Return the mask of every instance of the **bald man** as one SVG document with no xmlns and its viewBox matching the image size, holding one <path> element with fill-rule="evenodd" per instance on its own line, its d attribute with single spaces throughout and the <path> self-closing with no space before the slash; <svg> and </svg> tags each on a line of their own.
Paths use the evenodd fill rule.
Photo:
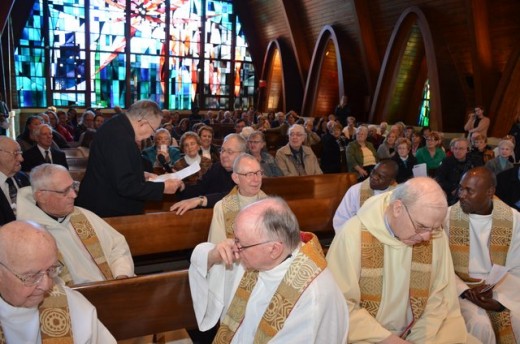
<svg viewBox="0 0 520 344">
<path fill-rule="evenodd" d="M 348 343 L 466 343 L 467 335 L 459 307 L 452 262 L 447 239 L 441 227 L 447 212 L 447 202 L 443 191 L 434 180 L 426 177 L 418 177 L 409 180 L 392 191 L 368 199 L 363 206 L 335 237 L 327 255 L 328 265 L 341 289 L 349 306 L 350 319 Z"/>
<path fill-rule="evenodd" d="M 17 194 L 19 189 L 30 184 L 29 179 L 25 173 L 21 172 L 21 163 L 23 162 L 22 151 L 19 144 L 14 140 L 4 136 L 0 136 L 0 184 L 2 191 L 0 194 L 0 226 L 11 221 L 15 220 L 16 202 Z"/>
<path fill-rule="evenodd" d="M 189 271 L 191 292 L 199 328 L 203 331 L 213 327 L 220 320 L 220 325 L 215 342 L 220 343 L 345 343 L 348 326 L 348 308 L 328 269 L 318 240 L 312 233 L 300 233 L 296 218 L 286 203 L 279 198 L 265 198 L 242 209 L 236 218 L 234 229 L 234 239 L 227 239 L 216 245 L 209 243 L 199 244 L 193 252 Z"/>
<path fill-rule="evenodd" d="M 461 309 L 468 331 L 484 343 L 517 343 L 520 339 L 520 295 L 517 290 L 520 284 L 520 213 L 494 196 L 496 185 L 495 175 L 485 167 L 478 167 L 470 170 L 462 177 L 458 190 L 459 202 L 450 207 L 445 226 L 450 238 L 450 247 L 457 276 L 457 288 Z M 485 280 L 489 275 L 494 264 L 505 266 L 508 270 L 506 276 L 492 289 Z"/>
<path fill-rule="evenodd" d="M 40 343 L 44 340 L 63 343 L 116 343 L 115 339 L 98 319 L 95 307 L 86 300 L 81 294 L 64 286 L 62 281 L 57 277 L 62 266 L 58 260 L 56 243 L 51 235 L 39 225 L 30 222 L 14 221 L 0 228 L 0 343 Z"/>
</svg>

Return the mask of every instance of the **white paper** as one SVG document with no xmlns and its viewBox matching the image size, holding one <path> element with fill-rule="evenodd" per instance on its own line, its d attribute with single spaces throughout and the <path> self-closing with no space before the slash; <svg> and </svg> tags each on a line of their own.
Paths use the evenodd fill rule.
<svg viewBox="0 0 520 344">
<path fill-rule="evenodd" d="M 427 172 L 426 163 L 422 163 L 413 166 L 413 173 L 414 177 L 416 177 L 427 176 Z"/>
<path fill-rule="evenodd" d="M 200 167 L 199 163 L 195 163 L 179 171 L 174 173 L 164 174 L 159 176 L 151 181 L 156 182 L 163 182 L 169 179 L 174 179 L 181 180 L 191 175 L 200 171 Z"/>
<path fill-rule="evenodd" d="M 486 288 L 481 291 L 481 293 L 483 293 L 491 289 L 499 282 L 504 278 L 507 273 L 509 269 L 503 266 L 495 264 L 493 264 L 492 268 L 488 276 L 485 280 L 485 284 L 489 285 L 490 286 Z"/>
</svg>

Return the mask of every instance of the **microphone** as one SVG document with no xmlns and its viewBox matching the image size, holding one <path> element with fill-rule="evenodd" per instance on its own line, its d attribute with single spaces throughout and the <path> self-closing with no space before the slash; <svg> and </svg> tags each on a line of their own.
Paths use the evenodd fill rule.
<svg viewBox="0 0 520 344">
<path fill-rule="evenodd" d="M 173 171 L 169 164 L 166 161 L 164 156 L 158 153 L 157 158 L 159 162 L 167 173 L 173 173 Z"/>
</svg>

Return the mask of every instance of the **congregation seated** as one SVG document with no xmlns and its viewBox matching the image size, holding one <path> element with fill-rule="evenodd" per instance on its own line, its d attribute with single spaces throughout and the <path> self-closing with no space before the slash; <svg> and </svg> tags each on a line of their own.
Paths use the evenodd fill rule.
<svg viewBox="0 0 520 344">
<path fill-rule="evenodd" d="M 496 194 L 499 198 L 510 206 L 520 211 L 520 192 L 517 191 L 520 190 L 520 164 L 516 164 L 513 168 L 507 170 L 500 173 L 496 176 L 497 180 Z"/>
<path fill-rule="evenodd" d="M 414 177 L 413 171 L 413 167 L 417 164 L 417 160 L 415 156 L 411 153 L 411 141 L 406 138 L 398 138 L 395 145 L 396 149 L 396 154 L 391 159 L 397 162 L 398 168 L 398 172 L 396 178 L 396 182 L 399 184 L 404 182 L 409 179 Z"/>
<path fill-rule="evenodd" d="M 438 132 L 433 131 L 426 137 L 426 145 L 423 147 L 418 149 L 416 153 L 417 163 L 419 164 L 426 163 L 427 172 L 429 176 L 434 176 L 437 170 L 446 156 L 446 154 L 441 147 L 441 138 Z"/>
<path fill-rule="evenodd" d="M 211 126 L 203 125 L 198 129 L 197 133 L 200 138 L 200 156 L 210 159 L 212 163 L 218 162 L 220 160 L 219 147 L 213 143 L 214 135 L 214 130 Z"/>
<path fill-rule="evenodd" d="M 146 148 L 142 151 L 142 156 L 152 165 L 152 169 L 155 170 L 159 169 L 162 170 L 165 168 L 163 163 L 170 167 L 178 160 L 180 159 L 180 152 L 178 148 L 171 145 L 172 141 L 170 133 L 164 128 L 160 128 L 155 132 L 154 139 L 154 145 L 150 147 Z M 161 155 L 165 160 L 162 162 L 157 158 Z"/>
<path fill-rule="evenodd" d="M 514 151 L 515 144 L 508 140 L 501 140 L 498 145 L 498 154 L 495 158 L 490 160 L 486 162 L 485 166 L 488 168 L 496 175 L 504 171 L 514 167 L 512 155 Z"/>
<path fill-rule="evenodd" d="M 264 132 L 259 131 L 255 131 L 249 135 L 247 142 L 247 152 L 256 158 L 257 161 L 259 162 L 265 177 L 276 177 L 284 175 L 276 163 L 274 158 L 265 149 L 266 145 Z"/>
<path fill-rule="evenodd" d="M 378 133 L 378 129 L 376 125 L 369 125 L 368 128 L 368 132 L 367 141 L 371 143 L 377 151 L 379 147 L 383 142 L 385 138 L 380 134 Z"/>
<path fill-rule="evenodd" d="M 383 159 L 392 158 L 396 153 L 395 149 L 396 147 L 396 140 L 401 137 L 398 137 L 395 131 L 390 131 L 390 132 L 385 138 L 382 144 L 378 147 L 377 152 L 378 157 L 380 160 Z M 391 127 L 394 128 L 395 126 Z"/>
<path fill-rule="evenodd" d="M 29 172 L 35 167 L 45 163 L 56 164 L 60 165 L 68 169 L 68 166 L 65 153 L 58 149 L 52 147 L 53 139 L 53 135 L 52 128 L 46 124 L 42 124 L 35 128 L 32 135 L 36 140 L 36 145 L 30 148 L 23 153 L 22 171 Z"/>
<path fill-rule="evenodd" d="M 98 319 L 96 309 L 89 301 L 78 292 L 64 286 L 62 281 L 57 277 L 62 268 L 59 257 L 55 240 L 43 227 L 32 222 L 14 221 L 0 228 L 0 306 L 0 342 L 5 343 L 92 343 L 115 344 L 116 340 Z"/>
<path fill-rule="evenodd" d="M 345 343 L 349 316 L 348 307 L 330 273 L 317 238 L 312 233 L 301 233 L 295 216 L 285 202 L 278 198 L 266 198 L 246 207 L 236 216 L 233 239 L 226 239 L 218 244 L 206 243 L 199 244 L 193 252 L 189 272 L 191 293 L 199 329 L 204 332 L 221 322 L 214 342 L 230 342 L 230 338 L 239 343 L 267 342 L 278 343 Z"/>
<path fill-rule="evenodd" d="M 200 154 L 201 139 L 195 132 L 189 131 L 183 134 L 180 140 L 180 146 L 183 153 L 182 157 L 176 161 L 173 165 L 174 170 L 179 171 L 193 164 L 200 164 L 200 170 L 197 172 L 183 179 L 184 185 L 195 185 L 204 175 L 212 165 L 212 160 Z"/>
<path fill-rule="evenodd" d="M 246 151 L 246 142 L 243 137 L 238 134 L 228 134 L 224 139 L 220 152 L 220 161 L 211 165 L 208 171 L 193 185 L 189 185 L 181 184 L 179 195 L 182 200 L 174 204 L 170 207 L 170 211 L 173 211 L 179 215 L 183 214 L 187 211 L 199 207 L 205 207 L 212 208 L 221 199 L 231 191 L 235 184 L 232 179 L 231 175 L 232 173 L 233 163 L 237 156 Z"/>
<path fill-rule="evenodd" d="M 441 165 L 437 171 L 435 178 L 447 196 L 448 205 L 450 206 L 458 201 L 458 193 L 459 183 L 463 175 L 472 168 L 476 166 L 469 155 L 469 143 L 467 139 L 463 138 L 456 138 L 451 141 L 450 145 L 451 155 L 444 158 Z"/>
<path fill-rule="evenodd" d="M 75 131 L 74 138 L 75 141 L 79 141 L 81 134 L 85 132 L 89 129 L 94 129 L 94 119 L 96 115 L 95 114 L 93 110 L 86 110 L 82 115 L 80 120 Z"/>
<path fill-rule="evenodd" d="M 11 221 L 15 220 L 15 215 L 18 189 L 30 185 L 28 176 L 23 172 L 21 172 L 21 162 L 23 161 L 22 152 L 17 141 L 5 136 L 0 136 L 0 183 L 2 191 L 0 194 L 0 226 L 1 226 Z"/>
<path fill-rule="evenodd" d="M 415 156 L 416 156 L 417 150 L 422 147 L 424 147 L 422 135 L 418 132 L 414 131 L 412 134 L 411 144 L 412 142 L 411 149 L 411 153 Z"/>
<path fill-rule="evenodd" d="M 355 140 L 349 143 L 346 149 L 348 172 L 357 173 L 359 181 L 366 179 L 378 161 L 377 152 L 371 143 L 367 141 L 368 133 L 368 128 L 363 125 L 358 127 Z"/>
<path fill-rule="evenodd" d="M 304 127 L 307 135 L 305 140 L 304 145 L 308 146 L 312 146 L 320 143 L 321 139 L 320 135 L 317 134 L 314 130 L 314 123 L 313 119 L 307 119 L 304 124 Z"/>
<path fill-rule="evenodd" d="M 323 149 L 321 154 L 320 165 L 323 173 L 339 173 L 346 170 L 345 166 L 341 165 L 344 161 L 345 151 L 347 143 L 345 139 L 342 135 L 342 129 L 341 124 L 331 121 L 327 124 L 328 132 L 322 136 L 321 141 Z"/>
<path fill-rule="evenodd" d="M 68 117 L 66 112 L 62 110 L 58 110 L 56 114 L 58 118 L 58 121 L 55 128 L 66 140 L 67 142 L 71 142 L 74 140 L 73 131 L 74 131 L 70 125 L 67 122 Z"/>
<path fill-rule="evenodd" d="M 68 141 L 57 129 L 58 122 L 58 118 L 56 112 L 54 111 L 48 110 L 44 113 L 49 117 L 49 122 L 45 124 L 49 124 L 52 130 L 53 137 L 53 141 L 57 144 L 59 148 L 70 148 Z"/>
<path fill-rule="evenodd" d="M 100 114 L 96 114 L 94 118 L 94 127 L 92 128 L 88 128 L 84 131 L 83 131 L 79 137 L 78 142 L 79 146 L 87 148 L 90 148 L 91 144 L 94 139 L 95 135 L 97 131 L 105 121 L 104 117 Z"/>
<path fill-rule="evenodd" d="M 42 120 L 40 116 L 32 115 L 27 118 L 23 131 L 18 135 L 16 139 L 20 146 L 22 151 L 24 152 L 36 144 L 36 139 L 33 134 L 33 132 L 38 126 L 42 124 Z"/>
<path fill-rule="evenodd" d="M 470 158 L 477 166 L 481 166 L 486 164 L 490 160 L 492 160 L 495 156 L 493 151 L 491 147 L 487 143 L 487 137 L 475 132 L 471 137 L 471 143 Z"/>
<path fill-rule="evenodd" d="M 263 172 L 259 163 L 254 157 L 246 153 L 243 153 L 234 160 L 232 178 L 236 185 L 229 194 L 215 204 L 207 241 L 212 243 L 217 244 L 227 239 L 234 238 L 233 226 L 235 218 L 239 211 L 248 205 L 268 196 L 261 190 Z"/>
<path fill-rule="evenodd" d="M 179 141 L 182 135 L 189 130 L 189 125 L 190 123 L 188 118 L 184 118 L 182 119 L 181 119 L 178 125 L 174 127 L 171 133 L 172 137 L 176 140 Z"/>
<path fill-rule="evenodd" d="M 35 221 L 45 227 L 56 240 L 60 256 L 64 265 L 64 270 L 60 276 L 68 284 L 74 284 L 106 280 L 125 277 L 134 276 L 134 265 L 128 245 L 124 237 L 97 215 L 83 208 L 73 206 L 77 190 L 77 182 L 74 182 L 65 168 L 59 165 L 43 164 L 33 169 L 30 175 L 31 187 L 25 187 L 19 191 L 17 205 L 17 220 Z"/>
<path fill-rule="evenodd" d="M 294 124 L 288 129 L 289 139 L 288 144 L 277 150 L 275 159 L 278 166 L 284 175 L 285 176 L 311 175 L 322 174 L 317 158 L 311 148 L 302 144 L 306 138 L 305 130 L 303 126 L 298 124 Z"/>
</svg>

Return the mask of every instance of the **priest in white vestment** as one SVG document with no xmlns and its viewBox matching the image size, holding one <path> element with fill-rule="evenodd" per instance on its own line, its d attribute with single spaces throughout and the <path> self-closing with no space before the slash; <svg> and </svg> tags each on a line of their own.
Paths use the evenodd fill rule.
<svg viewBox="0 0 520 344">
<path fill-rule="evenodd" d="M 236 216 L 241 209 L 250 204 L 256 201 L 267 197 L 261 189 L 263 172 L 259 162 L 250 154 L 243 153 L 235 159 L 233 166 L 233 172 L 231 176 L 236 185 L 229 194 L 215 204 L 207 242 L 217 244 L 226 239 L 226 238 L 233 238 L 232 225 Z"/>
<path fill-rule="evenodd" d="M 496 179 L 491 171 L 482 166 L 468 171 L 461 180 L 459 188 L 459 201 L 449 209 L 445 227 L 450 239 L 450 243 L 456 272 L 457 288 L 461 309 L 468 331 L 484 343 L 519 343 L 520 336 L 520 213 L 495 197 Z M 497 339 L 488 311 L 502 312 L 509 311 L 512 327 L 508 333 L 507 329 L 503 329 Z M 494 264 L 505 266 L 509 272 L 488 292 L 482 292 L 482 288 L 488 287 L 486 281 Z"/>
<path fill-rule="evenodd" d="M 345 194 L 337 209 L 333 218 L 333 226 L 336 234 L 340 231 L 343 226 L 349 219 L 357 214 L 357 212 L 367 199 L 372 196 L 387 192 L 395 188 L 396 182 L 396 178 L 398 171 L 398 166 L 395 161 L 389 159 L 383 160 L 376 165 L 367 179 L 350 187 Z"/>
<path fill-rule="evenodd" d="M 235 239 L 227 239 L 217 245 L 210 243 L 199 244 L 193 252 L 189 271 L 190 285 L 196 317 L 201 331 L 211 329 L 220 319 L 220 326 L 214 343 L 306 343 L 345 343 L 348 327 L 348 308 L 329 270 L 316 237 L 309 233 L 300 233 L 296 218 L 284 201 L 278 198 L 267 198 L 245 207 L 236 218 L 234 230 Z"/>
<path fill-rule="evenodd" d="M 18 207 L 17 220 L 32 220 L 44 226 L 54 237 L 57 243 L 59 251 L 70 276 L 72 284 L 76 284 L 134 276 L 134 265 L 130 250 L 124 236 L 95 214 L 83 208 L 73 206 L 76 195 L 75 184 L 67 170 L 58 165 L 44 164 L 34 168 L 30 175 L 32 186 L 23 188 L 19 191 L 17 201 Z M 79 237 L 82 232 L 94 233 L 96 238 L 93 244 L 89 246 L 86 241 Z M 75 229 L 73 220 L 79 218 L 79 228 Z M 99 262 L 104 262 L 109 271 L 102 271 L 103 265 Z M 99 249 L 89 250 L 92 246 Z"/>
<path fill-rule="evenodd" d="M 51 340 L 64 344 L 69 343 L 116 344 L 115 339 L 98 319 L 95 307 L 79 293 L 66 287 L 57 276 L 61 267 L 58 261 L 56 243 L 52 236 L 40 226 L 33 223 L 18 221 L 14 221 L 0 228 L 0 342 L 10 344 L 26 343 L 37 344 L 42 343 L 42 339 Z"/>
<path fill-rule="evenodd" d="M 458 303 L 455 285 L 455 278 L 447 240 L 441 229 L 447 210 L 446 198 L 440 186 L 432 179 L 418 176 L 398 186 L 394 191 L 371 197 L 353 218 L 349 220 L 335 237 L 327 255 L 328 265 L 340 287 L 349 306 L 350 318 L 348 343 L 466 343 L 467 336 Z"/>
</svg>

